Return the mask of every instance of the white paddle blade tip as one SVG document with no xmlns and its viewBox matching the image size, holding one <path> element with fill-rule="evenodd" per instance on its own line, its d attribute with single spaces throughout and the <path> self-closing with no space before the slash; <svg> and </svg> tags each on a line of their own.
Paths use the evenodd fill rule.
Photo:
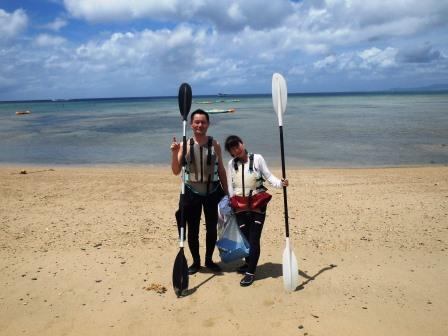
<svg viewBox="0 0 448 336">
<path fill-rule="evenodd" d="M 292 251 L 288 245 L 283 252 L 283 264 L 282 262 L 283 270 L 283 277 L 284 287 L 286 291 L 291 292 L 296 290 L 298 286 L 298 267 L 297 260 L 293 251 Z"/>
<path fill-rule="evenodd" d="M 287 100 L 287 89 L 286 82 L 283 76 L 278 73 L 274 73 L 272 79 L 272 96 L 274 109 L 277 115 L 279 122 L 279 126 L 283 126 L 282 117 L 286 110 Z"/>
</svg>

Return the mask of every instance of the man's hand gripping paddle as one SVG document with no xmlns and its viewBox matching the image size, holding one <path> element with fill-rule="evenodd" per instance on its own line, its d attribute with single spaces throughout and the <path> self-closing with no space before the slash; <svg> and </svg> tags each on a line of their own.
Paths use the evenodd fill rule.
<svg viewBox="0 0 448 336">
<path fill-rule="evenodd" d="M 286 187 L 283 187 L 284 205 L 284 212 L 286 236 L 286 246 L 283 253 L 283 258 L 282 262 L 284 286 L 287 291 L 295 291 L 298 285 L 298 267 L 296 258 L 294 253 L 290 246 L 289 235 L 288 210 L 287 199 L 287 191 Z M 280 137 L 282 172 L 283 179 L 286 178 L 284 149 L 283 132 L 283 114 L 285 113 L 287 101 L 287 88 L 285 80 L 282 75 L 275 73 L 272 78 L 272 96 L 274 109 L 278 118 Z"/>
<path fill-rule="evenodd" d="M 185 177 L 186 157 L 185 159 L 187 145 L 186 134 L 186 128 L 187 118 L 190 111 L 192 100 L 192 91 L 190 85 L 184 82 L 180 87 L 178 97 L 179 108 L 183 121 L 183 134 L 182 157 L 182 169 L 181 173 L 182 179 L 182 190 L 180 198 L 180 219 L 181 223 L 180 234 L 180 240 L 179 245 L 180 249 L 176 257 L 173 268 L 173 273 L 172 278 L 174 291 L 177 297 L 183 296 L 188 288 L 188 266 L 184 251 L 185 221 L 185 208 L 184 204 L 185 200 Z"/>
</svg>

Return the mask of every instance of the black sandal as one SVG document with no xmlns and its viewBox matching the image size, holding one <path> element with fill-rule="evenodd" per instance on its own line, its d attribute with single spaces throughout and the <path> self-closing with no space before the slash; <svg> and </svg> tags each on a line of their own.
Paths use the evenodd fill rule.
<svg viewBox="0 0 448 336">
<path fill-rule="evenodd" d="M 244 278 L 240 281 L 240 285 L 243 287 L 246 287 L 251 285 L 254 281 L 254 274 L 251 274 L 246 272 Z"/>
</svg>

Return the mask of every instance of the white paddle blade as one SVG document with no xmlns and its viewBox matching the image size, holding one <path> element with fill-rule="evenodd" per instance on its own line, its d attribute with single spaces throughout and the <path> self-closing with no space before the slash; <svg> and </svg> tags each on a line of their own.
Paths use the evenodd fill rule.
<svg viewBox="0 0 448 336">
<path fill-rule="evenodd" d="M 291 249 L 289 245 L 289 241 L 287 241 L 287 245 L 283 253 L 283 260 L 282 264 L 283 268 L 283 279 L 285 291 L 286 290 L 290 292 L 295 291 L 298 286 L 298 266 L 296 257 L 294 253 Z"/>
<path fill-rule="evenodd" d="M 272 79 L 272 96 L 274 109 L 277 115 L 279 123 L 279 126 L 283 126 L 282 116 L 285 112 L 287 103 L 287 89 L 286 82 L 283 76 L 278 73 L 274 73 Z"/>
</svg>

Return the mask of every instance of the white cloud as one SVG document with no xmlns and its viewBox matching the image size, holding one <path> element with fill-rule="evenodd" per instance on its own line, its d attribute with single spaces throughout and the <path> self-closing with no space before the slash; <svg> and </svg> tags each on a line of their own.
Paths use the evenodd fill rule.
<svg viewBox="0 0 448 336">
<path fill-rule="evenodd" d="M 409 36 L 448 25 L 446 18 L 448 14 L 448 2 L 432 0 L 424 1 L 417 0 L 385 1 L 343 0 L 337 0 L 317 1 L 305 0 L 295 5 L 295 12 L 285 21 L 288 28 L 299 36 L 303 39 L 330 46 L 341 46 L 356 43 L 381 40 L 387 40 L 394 37 Z"/>
<path fill-rule="evenodd" d="M 308 22 L 314 22 L 321 27 L 348 26 L 362 28 L 372 26 L 379 26 L 393 22 L 397 22 L 407 18 L 431 18 L 425 24 L 432 25 L 446 24 L 446 16 L 448 13 L 448 5 L 447 1 L 431 0 L 422 1 L 418 0 L 380 1 L 348 0 L 329 0 L 323 1 L 305 0 L 297 5 L 301 12 L 306 13 L 311 16 Z"/>
<path fill-rule="evenodd" d="M 247 19 L 242 12 L 240 7 L 239 4 L 235 3 L 232 3 L 227 12 L 230 18 L 235 21 L 238 22 L 243 22 Z"/>
<path fill-rule="evenodd" d="M 158 21 L 167 21 L 176 22 L 190 20 L 204 24 L 210 24 L 220 30 L 230 30 L 235 31 L 248 26 L 258 29 L 277 26 L 281 22 L 289 15 L 293 7 L 288 0 L 267 1 L 263 0 L 224 0 L 220 1 L 210 0 L 142 0 L 138 1 L 118 0 L 64 0 L 65 7 L 72 16 L 89 21 L 112 22 L 146 18 Z"/>
<path fill-rule="evenodd" d="M 220 1 L 208 0 L 171 0 L 167 1 L 143 0 L 138 1 L 118 0 L 100 0 L 93 2 L 89 0 L 64 0 L 65 7 L 73 16 L 90 21 L 122 21 L 145 18 L 161 21 L 169 21 L 176 24 L 190 20 L 206 30 L 211 28 L 220 34 L 232 31 L 232 36 L 221 36 L 224 41 L 230 39 L 251 54 L 257 52 L 263 55 L 259 59 L 268 59 L 271 54 L 269 49 L 273 48 L 285 52 L 299 51 L 309 54 L 328 54 L 335 47 L 344 46 L 381 40 L 387 41 L 396 37 L 413 35 L 436 26 L 447 25 L 444 14 L 448 15 L 448 2 L 432 0 L 425 1 L 407 0 L 387 2 L 373 1 L 367 3 L 361 0 L 307 0 L 297 3 L 285 0 L 270 1 L 258 0 L 224 0 Z"/>
<path fill-rule="evenodd" d="M 358 52 L 345 52 L 338 54 L 332 54 L 313 63 L 314 68 L 319 71 L 323 70 L 328 72 L 335 73 L 349 71 L 368 71 L 372 70 L 377 71 L 382 71 L 397 65 L 396 58 L 398 51 L 397 49 L 390 47 L 384 49 L 380 49 L 376 47 L 372 47 Z"/>
<path fill-rule="evenodd" d="M 398 50 L 392 47 L 388 47 L 383 50 L 378 48 L 374 47 L 373 48 L 367 49 L 357 54 L 362 60 L 361 67 L 366 68 L 377 67 L 386 68 L 392 66 L 396 64 L 395 60 Z"/>
<path fill-rule="evenodd" d="M 207 53 L 201 51 L 206 42 L 205 32 L 201 30 L 195 30 L 186 26 L 180 26 L 173 30 L 165 29 L 156 31 L 146 30 L 139 32 L 114 33 L 106 40 L 97 42 L 91 41 L 78 47 L 73 57 L 75 62 L 83 65 L 78 68 L 85 72 L 120 72 L 124 76 L 134 74 L 138 76 L 150 75 L 155 76 L 170 71 L 174 77 L 176 73 L 189 72 L 198 69 L 198 65 L 208 69 L 210 63 L 217 63 L 213 58 L 206 57 Z"/>
<path fill-rule="evenodd" d="M 58 46 L 65 43 L 66 39 L 62 37 L 58 36 L 54 36 L 46 34 L 41 34 L 37 36 L 35 40 L 35 44 L 40 47 L 45 47 Z"/>
<path fill-rule="evenodd" d="M 308 44 L 304 44 L 302 49 L 308 53 L 311 54 L 322 54 L 327 53 L 329 49 L 328 46 L 322 43 L 306 43 Z"/>
<path fill-rule="evenodd" d="M 26 29 L 28 22 L 28 18 L 25 12 L 21 9 L 16 10 L 12 13 L 7 12 L 0 8 L 0 40 L 13 38 L 19 35 Z"/>
<path fill-rule="evenodd" d="M 88 0 L 64 0 L 64 3 L 67 9 L 73 16 L 91 21 L 124 21 L 142 18 L 151 18 L 156 19 L 169 17 L 177 12 L 176 10 L 179 5 L 179 1 L 175 0 L 143 0 L 139 1 L 117 0 L 98 0 L 94 1 Z"/>
<path fill-rule="evenodd" d="M 62 28 L 68 25 L 68 21 L 62 18 L 56 18 L 55 20 L 45 25 L 44 28 L 58 32 L 56 31 L 58 31 Z"/>
<path fill-rule="evenodd" d="M 321 69 L 326 68 L 331 66 L 337 62 L 337 57 L 334 55 L 330 55 L 321 60 L 319 60 L 314 63 L 314 67 L 318 69 Z"/>
</svg>

